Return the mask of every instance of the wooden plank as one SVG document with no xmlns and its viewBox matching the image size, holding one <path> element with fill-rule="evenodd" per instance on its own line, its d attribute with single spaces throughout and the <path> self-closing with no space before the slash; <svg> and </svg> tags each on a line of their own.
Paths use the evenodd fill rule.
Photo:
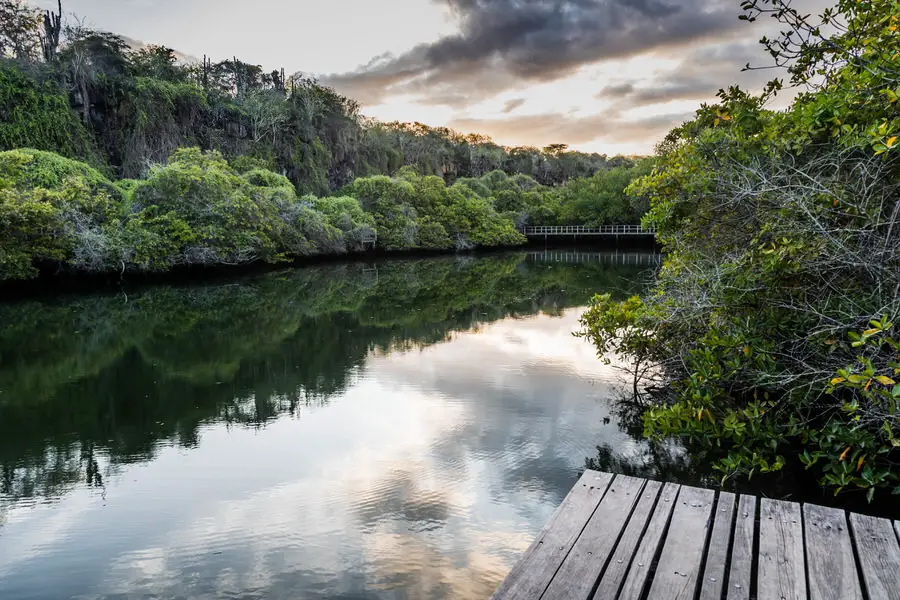
<svg viewBox="0 0 900 600">
<path fill-rule="evenodd" d="M 511 599 L 522 600 L 539 598 L 549 584 L 552 578 L 569 552 L 604 495 L 613 475 L 587 470 L 566 497 L 554 515 L 491 598 L 496 600 Z"/>
<path fill-rule="evenodd" d="M 718 498 L 714 515 L 714 525 L 707 553 L 707 560 L 703 575 L 700 600 L 722 600 L 724 587 L 726 566 L 734 521 L 736 497 L 733 493 L 721 492 Z"/>
<path fill-rule="evenodd" d="M 807 592 L 803 543 L 803 533 L 802 516 L 800 505 L 796 503 L 764 498 L 760 502 L 760 525 L 759 558 L 757 582 L 757 600 L 807 600 Z"/>
<path fill-rule="evenodd" d="M 682 486 L 672 517 L 647 600 L 694 600 L 711 523 L 712 510 L 716 492 L 711 490 Z"/>
<path fill-rule="evenodd" d="M 615 598 L 626 577 L 633 556 L 654 512 L 654 508 L 663 486 L 660 482 L 648 481 L 610 560 L 601 578 L 594 596 L 595 600 L 606 600 Z M 666 505 L 671 507 L 674 500 L 677 495 L 677 484 L 667 484 L 666 493 L 670 499 Z"/>
<path fill-rule="evenodd" d="M 542 597 L 545 600 L 587 600 L 595 583 L 600 576 L 626 524 L 643 487 L 644 480 L 626 476 L 617 475 L 610 485 L 601 502 Z"/>
<path fill-rule="evenodd" d="M 756 518 L 756 497 L 741 495 L 739 501 L 738 511 L 736 516 L 728 583 L 727 600 L 749 600 L 751 588 L 754 550 L 754 538 Z"/>
<path fill-rule="evenodd" d="M 808 504 L 803 506 L 806 556 L 808 571 L 810 600 L 863 600 L 854 554 L 845 512 L 837 509 Z"/>
<path fill-rule="evenodd" d="M 850 518 L 850 525 L 856 548 L 863 580 L 869 600 L 895 600 L 900 598 L 900 546 L 890 520 L 851 513 Z"/>
<path fill-rule="evenodd" d="M 641 597 L 646 586 L 652 564 L 666 529 L 669 519 L 678 500 L 680 487 L 675 484 L 667 483 L 661 493 L 652 517 L 641 540 L 637 550 L 631 560 L 627 575 L 618 598 L 620 600 L 637 600 Z M 599 587 L 593 600 L 607 600 L 616 596 L 601 596 Z"/>
</svg>

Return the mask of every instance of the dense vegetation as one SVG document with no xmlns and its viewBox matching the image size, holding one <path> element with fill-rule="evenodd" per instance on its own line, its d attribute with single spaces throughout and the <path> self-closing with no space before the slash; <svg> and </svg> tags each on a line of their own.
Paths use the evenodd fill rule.
<svg viewBox="0 0 900 600">
<path fill-rule="evenodd" d="M 585 305 L 598 287 L 621 290 L 622 297 L 637 292 L 643 267 L 609 265 L 594 261 L 582 265 L 539 262 L 517 253 L 473 258 L 468 256 L 329 265 L 279 271 L 228 282 L 127 289 L 127 298 L 120 293 L 33 298 L 0 305 L 0 487 L 0 494 L 10 501 L 32 497 L 57 497 L 79 483 L 99 484 L 122 464 L 152 459 L 166 442 L 189 448 L 197 443 L 202 424 L 217 421 L 256 428 L 284 414 L 296 414 L 305 406 L 323 404 L 348 387 L 356 373 L 365 368 L 372 351 L 421 347 L 446 340 L 455 333 L 511 316 L 558 313 L 565 308 Z M 96 464 L 109 461 L 109 470 Z"/>
<path fill-rule="evenodd" d="M 647 161 L 575 152 L 560 144 L 541 149 L 500 147 L 487 138 L 419 124 L 382 124 L 361 117 L 357 103 L 310 79 L 232 60 L 181 64 L 172 49 L 156 46 L 133 50 L 117 34 L 63 25 L 62 12 L 44 14 L 17 0 L 0 0 L 0 115 L 0 244 L 0 280 L 32 278 L 42 271 L 98 272 L 163 271 L 182 266 L 280 262 L 308 255 L 353 252 L 375 244 L 382 249 L 466 249 L 524 243 L 516 229 L 527 224 L 635 223 L 647 206 L 631 202 L 622 191 L 630 181 L 650 170 Z"/>
<path fill-rule="evenodd" d="M 297 196 L 293 184 L 283 176 L 238 159 L 230 165 L 218 151 L 177 149 L 165 165 L 153 166 L 145 179 L 113 182 L 89 165 L 40 150 L 12 150 L 0 154 L 0 280 L 34 278 L 42 268 L 89 273 L 166 271 L 176 267 L 244 264 L 259 261 L 276 263 L 311 255 L 352 253 L 376 244 L 386 250 L 424 249 L 439 250 L 518 245 L 525 241 L 515 227 L 530 222 L 556 222 L 566 210 L 589 223 L 612 221 L 609 211 L 619 211 L 620 220 L 635 212 L 613 200 L 624 195 L 620 179 L 642 170 L 617 168 L 561 189 L 544 188 L 527 176 L 494 171 L 478 179 L 461 179 L 449 187 L 441 177 L 419 175 L 412 167 L 404 167 L 393 176 L 360 177 L 331 197 Z M 595 191 L 607 182 L 615 188 L 606 197 Z"/>
<path fill-rule="evenodd" d="M 745 1 L 746 20 L 771 15 L 784 25 L 784 34 L 762 42 L 800 92 L 787 111 L 766 110 L 766 102 L 784 83 L 774 80 L 761 97 L 733 88 L 719 93 L 719 103 L 698 109 L 695 120 L 673 130 L 658 147 L 659 167 L 630 187 L 630 193 L 651 203 L 644 223 L 656 226 L 668 255 L 653 293 L 621 303 L 599 296 L 584 317 L 584 334 L 593 340 L 602 354 L 612 352 L 632 359 L 636 377 L 650 393 L 644 415 L 645 433 L 655 437 L 680 435 L 714 459 L 725 478 L 804 467 L 814 472 L 823 486 L 835 490 L 865 490 L 870 500 L 879 487 L 900 493 L 900 421 L 900 335 L 900 100 L 900 5 L 886 0 L 842 1 L 816 21 L 778 0 Z"/>
</svg>

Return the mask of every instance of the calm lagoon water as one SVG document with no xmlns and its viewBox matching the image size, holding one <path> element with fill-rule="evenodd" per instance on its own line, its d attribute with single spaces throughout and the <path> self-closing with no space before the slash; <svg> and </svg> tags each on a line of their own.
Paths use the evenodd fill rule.
<svg viewBox="0 0 900 600">
<path fill-rule="evenodd" d="M 584 306 L 595 291 L 623 296 L 640 291 L 649 278 L 654 256 L 553 251 L 329 265 L 288 270 L 224 282 L 117 290 L 97 294 L 0 302 L 0 596 L 3 600 L 199 598 L 484 599 L 490 595 L 571 487 L 589 458 L 606 467 L 649 475 L 682 456 L 676 447 L 663 458 L 639 440 L 639 424 L 615 406 L 620 374 L 597 359 L 590 344 L 572 336 Z"/>
</svg>

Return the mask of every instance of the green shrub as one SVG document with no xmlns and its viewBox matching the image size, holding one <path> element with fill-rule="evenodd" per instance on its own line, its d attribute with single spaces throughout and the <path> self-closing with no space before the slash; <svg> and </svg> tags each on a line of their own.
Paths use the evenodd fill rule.
<svg viewBox="0 0 900 600">
<path fill-rule="evenodd" d="M 24 190 L 35 188 L 41 188 L 49 190 L 60 190 L 70 180 L 76 180 L 89 188 L 90 192 L 96 194 L 104 191 L 114 202 L 121 202 L 125 196 L 122 191 L 100 172 L 85 163 L 63 157 L 52 152 L 23 148 L 0 153 L 0 173 L 12 179 L 13 184 L 17 189 Z"/>
<path fill-rule="evenodd" d="M 2 217 L 0 221 L 0 255 L 0 279 L 30 278 L 38 273 L 37 265 L 46 262 L 58 262 L 79 270 L 100 271 L 107 269 L 115 260 L 114 249 L 109 242 L 107 229 L 122 210 L 122 192 L 90 166 L 48 152 L 31 150 L 17 150 L 0 153 L 0 189 L 2 193 Z"/>
<path fill-rule="evenodd" d="M 100 162 L 92 135 L 79 119 L 71 108 L 68 96 L 55 82 L 55 74 L 49 71 L 40 73 L 44 81 L 36 74 L 26 73 L 16 62 L 0 60 L 0 146 L 0 151 L 26 147 L 49 151 L 99 164 Z"/>
<path fill-rule="evenodd" d="M 259 260 L 277 260 L 279 240 L 283 223 L 276 198 L 283 198 L 288 202 L 294 199 L 285 195 L 285 187 L 268 188 L 263 185 L 254 186 L 233 170 L 218 151 L 203 153 L 197 148 L 177 150 L 165 166 L 154 168 L 147 180 L 134 190 L 133 207 L 141 211 L 153 207 L 161 214 L 171 213 L 188 225 L 193 232 L 190 245 L 184 247 L 185 261 L 190 264 L 244 263 Z"/>
</svg>

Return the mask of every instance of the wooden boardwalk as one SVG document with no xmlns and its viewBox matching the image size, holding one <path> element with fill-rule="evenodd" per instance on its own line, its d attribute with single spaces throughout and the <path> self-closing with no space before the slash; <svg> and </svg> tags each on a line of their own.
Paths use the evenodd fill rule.
<svg viewBox="0 0 900 600">
<path fill-rule="evenodd" d="M 645 600 L 900 600 L 900 523 L 824 507 L 734 494 L 587 470 L 528 550 L 494 594 L 493 600 Z"/>
<path fill-rule="evenodd" d="M 597 227 L 577 226 L 533 226 L 521 228 L 521 232 L 527 237 L 556 237 L 563 236 L 576 238 L 583 236 L 654 236 L 657 230 L 645 228 L 640 225 L 605 225 Z"/>
</svg>

